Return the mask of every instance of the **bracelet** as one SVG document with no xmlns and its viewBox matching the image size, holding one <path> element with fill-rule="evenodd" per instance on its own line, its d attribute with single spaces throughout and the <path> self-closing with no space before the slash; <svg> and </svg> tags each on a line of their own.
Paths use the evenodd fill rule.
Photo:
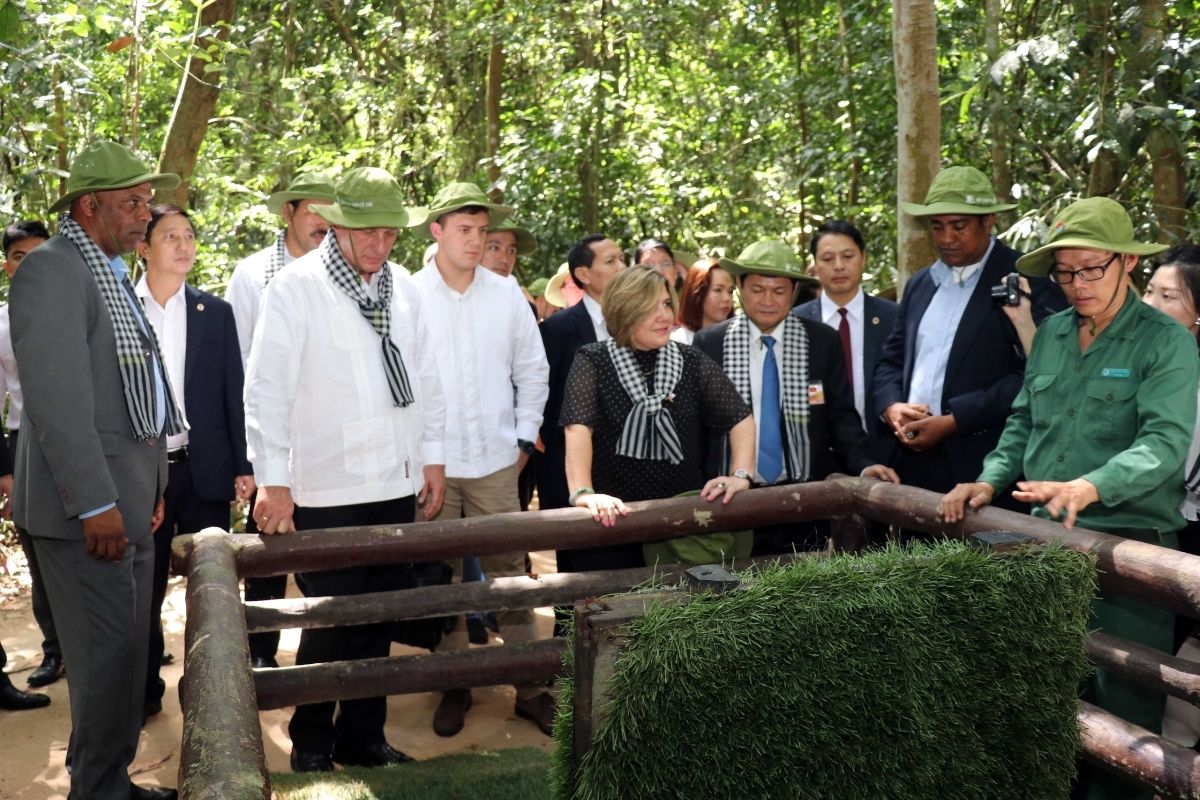
<svg viewBox="0 0 1200 800">
<path fill-rule="evenodd" d="M 580 487 L 574 491 L 569 495 L 568 506 L 573 507 L 575 506 L 577 500 L 582 496 L 588 494 L 594 494 L 595 492 L 593 488 L 589 487 Z"/>
</svg>

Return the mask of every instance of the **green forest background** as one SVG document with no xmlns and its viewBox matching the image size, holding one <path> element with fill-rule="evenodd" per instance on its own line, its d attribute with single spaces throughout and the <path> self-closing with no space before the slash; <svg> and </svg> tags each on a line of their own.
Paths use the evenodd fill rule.
<svg viewBox="0 0 1200 800">
<path fill-rule="evenodd" d="M 380 2 L 376 0 L 94 0 L 0 0 L 0 211 L 5 219 L 39 217 L 60 192 L 70 158 L 91 137 L 117 138 L 189 179 L 180 196 L 194 211 L 202 243 L 193 283 L 221 293 L 235 261 L 269 242 L 278 223 L 262 203 L 301 167 L 382 166 L 394 173 L 415 204 L 424 204 L 445 181 L 472 179 L 518 209 L 517 219 L 535 232 L 542 246 L 520 266 L 524 280 L 554 272 L 572 240 L 599 229 L 629 248 L 644 236 L 659 236 L 681 249 L 732 253 L 761 236 L 781 236 L 805 252 L 812 230 L 828 217 L 851 218 L 868 236 L 870 288 L 885 289 L 897 283 L 897 122 L 896 51 L 925 44 L 893 40 L 893 15 L 934 14 L 940 125 L 928 142 L 942 162 L 977 165 L 1020 209 L 1000 221 L 1018 247 L 1038 240 L 1042 217 L 1079 196 L 1105 193 L 1128 205 L 1144 239 L 1200 240 L 1197 214 L 1200 0 L 1121 2 L 1101 0 L 782 0 L 778 2 L 578 0 Z M 402 233 L 394 259 L 413 269 L 426 242 Z"/>
</svg>

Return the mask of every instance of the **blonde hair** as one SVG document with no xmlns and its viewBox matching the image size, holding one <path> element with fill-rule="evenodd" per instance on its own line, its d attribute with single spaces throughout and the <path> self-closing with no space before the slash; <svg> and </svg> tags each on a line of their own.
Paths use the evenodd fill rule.
<svg viewBox="0 0 1200 800">
<path fill-rule="evenodd" d="M 669 280 L 657 270 L 648 267 L 634 266 L 622 270 L 606 284 L 602 298 L 602 311 L 608 331 L 618 346 L 631 347 L 634 331 L 652 312 L 658 304 L 661 290 L 667 290 L 673 320 L 677 316 L 678 300 Z"/>
</svg>

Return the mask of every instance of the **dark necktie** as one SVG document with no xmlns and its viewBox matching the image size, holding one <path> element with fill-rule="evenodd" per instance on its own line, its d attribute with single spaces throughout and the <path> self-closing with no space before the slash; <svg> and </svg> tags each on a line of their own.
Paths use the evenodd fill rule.
<svg viewBox="0 0 1200 800">
<path fill-rule="evenodd" d="M 838 312 L 840 316 L 840 320 L 838 328 L 838 333 L 845 359 L 847 379 L 850 388 L 853 393 L 854 373 L 852 351 L 851 336 L 846 308 L 839 308 Z"/>
<path fill-rule="evenodd" d="M 761 340 L 766 347 L 762 378 L 762 393 L 760 405 L 758 471 L 766 483 L 771 484 L 775 483 L 783 472 L 783 454 L 781 430 L 781 411 L 779 374 L 773 347 L 775 340 L 771 335 L 764 335 Z"/>
</svg>

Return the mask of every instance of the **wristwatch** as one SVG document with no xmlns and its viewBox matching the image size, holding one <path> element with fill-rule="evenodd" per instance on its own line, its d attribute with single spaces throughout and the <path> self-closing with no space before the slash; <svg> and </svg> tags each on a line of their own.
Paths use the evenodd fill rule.
<svg viewBox="0 0 1200 800">
<path fill-rule="evenodd" d="M 745 469 L 738 469 L 732 473 L 731 477 L 733 477 L 747 480 L 748 483 L 753 483 L 752 477 L 750 473 Z"/>
<path fill-rule="evenodd" d="M 534 442 L 521 439 L 517 439 L 517 447 L 526 455 L 533 455 L 536 450 L 536 446 Z"/>
</svg>

